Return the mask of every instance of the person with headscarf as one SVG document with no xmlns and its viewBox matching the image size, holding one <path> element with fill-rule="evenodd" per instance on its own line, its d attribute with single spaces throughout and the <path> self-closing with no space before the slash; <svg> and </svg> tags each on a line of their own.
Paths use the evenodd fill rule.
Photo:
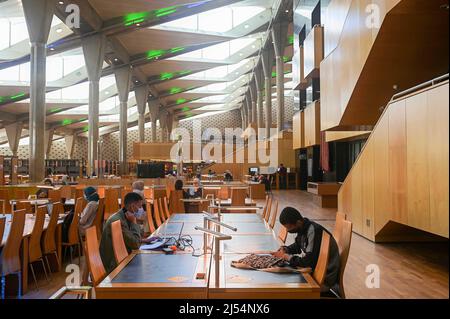
<svg viewBox="0 0 450 319">
<path fill-rule="evenodd" d="M 39 189 L 37 193 L 36 194 L 37 198 L 48 198 L 48 194 L 49 188 L 47 188 L 48 187 L 54 187 L 53 181 L 49 178 L 45 178 L 47 179 L 44 179 L 43 184 L 46 186 L 46 188 L 44 188 Z"/>
<path fill-rule="evenodd" d="M 86 229 L 92 226 L 98 211 L 99 201 L 99 196 L 95 188 L 90 186 L 84 189 L 84 197 L 87 202 L 86 206 L 81 214 L 79 224 L 79 230 L 81 235 L 84 236 Z"/>
</svg>

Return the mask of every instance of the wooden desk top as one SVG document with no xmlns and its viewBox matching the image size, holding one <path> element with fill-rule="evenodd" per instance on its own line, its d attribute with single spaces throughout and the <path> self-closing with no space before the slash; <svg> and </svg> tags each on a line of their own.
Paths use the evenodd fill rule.
<svg viewBox="0 0 450 319">
<path fill-rule="evenodd" d="M 140 298 L 169 299 L 203 299 L 207 298 L 209 271 L 211 260 L 211 255 L 207 255 L 200 257 L 194 257 L 189 254 L 177 254 L 171 255 L 147 253 L 143 252 L 133 252 L 108 276 L 96 287 L 96 297 L 100 299 L 105 298 L 131 298 L 135 299 Z M 198 273 L 204 274 L 204 279 L 197 279 Z"/>
<path fill-rule="evenodd" d="M 290 299 L 320 298 L 320 288 L 309 274 L 291 273 L 273 273 L 251 270 L 238 269 L 231 266 L 231 262 L 241 259 L 245 255 L 233 254 L 229 254 L 223 256 L 220 262 L 220 280 L 216 286 L 215 277 L 214 259 L 212 262 L 211 275 L 209 283 L 208 296 L 212 299 Z"/>
</svg>

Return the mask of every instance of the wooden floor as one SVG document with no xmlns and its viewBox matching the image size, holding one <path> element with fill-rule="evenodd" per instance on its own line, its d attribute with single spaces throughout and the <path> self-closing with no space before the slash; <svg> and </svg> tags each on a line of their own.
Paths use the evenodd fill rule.
<svg viewBox="0 0 450 319">
<path fill-rule="evenodd" d="M 401 298 L 449 298 L 449 268 L 448 241 L 444 243 L 412 243 L 390 244 L 376 244 L 356 234 L 353 234 L 351 250 L 345 274 L 345 286 L 347 298 L 378 298 L 382 299 Z M 291 190 L 287 191 L 274 191 L 275 198 L 279 200 L 279 213 L 285 206 L 291 206 L 299 209 L 304 216 L 316 221 L 331 231 L 334 227 L 335 209 L 323 209 L 316 206 L 312 201 L 311 195 L 301 191 Z M 64 285 L 68 273 L 53 274 L 53 280 L 49 283 L 40 275 L 40 291 L 34 291 L 34 286 L 30 281 L 30 290 L 24 298 L 47 298 Z M 366 267 L 372 264 L 377 265 L 380 270 L 380 288 L 374 289 L 367 288 L 365 284 L 367 276 Z M 287 243 L 292 243 L 295 236 L 290 234 Z M 275 229 L 278 233 L 279 225 L 278 220 Z"/>
</svg>

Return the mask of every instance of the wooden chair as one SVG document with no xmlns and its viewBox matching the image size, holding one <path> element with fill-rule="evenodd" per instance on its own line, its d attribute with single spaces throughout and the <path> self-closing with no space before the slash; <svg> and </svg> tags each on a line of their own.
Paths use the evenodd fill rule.
<svg viewBox="0 0 450 319">
<path fill-rule="evenodd" d="M 0 218 L 0 245 L 3 238 L 4 231 L 6 222 L 6 218 Z"/>
<path fill-rule="evenodd" d="M 125 187 L 121 188 L 121 206 L 123 209 L 124 205 L 126 193 L 127 194 L 132 192 L 132 187 L 130 186 L 123 186 Z"/>
<path fill-rule="evenodd" d="M 247 190 L 246 188 L 231 188 L 231 206 L 245 206 L 245 202 Z"/>
<path fill-rule="evenodd" d="M 229 199 L 229 194 L 228 187 L 221 187 L 217 194 L 217 198 L 221 200 L 225 200 Z"/>
<path fill-rule="evenodd" d="M 322 238 L 318 260 L 312 276 L 315 280 L 318 285 L 322 287 L 323 284 L 326 276 L 329 256 L 330 239 L 330 235 L 325 231 L 323 231 Z"/>
<path fill-rule="evenodd" d="M 165 222 L 167 218 L 166 219 L 166 215 L 164 211 L 163 198 L 159 198 L 157 199 L 159 207 L 159 212 L 162 223 L 164 223 Z"/>
<path fill-rule="evenodd" d="M 112 238 L 113 249 L 116 262 L 119 264 L 128 256 L 128 252 L 124 242 L 121 225 L 121 221 L 117 220 L 111 224 Z"/>
<path fill-rule="evenodd" d="M 15 193 L 14 199 L 24 199 L 24 200 L 28 199 L 30 194 L 29 195 L 29 191 L 23 190 L 16 190 Z"/>
<path fill-rule="evenodd" d="M 52 189 L 51 188 L 48 192 L 48 198 L 51 202 L 55 203 L 57 202 L 61 202 L 62 195 L 61 194 L 61 190 L 57 189 L 58 190 Z"/>
<path fill-rule="evenodd" d="M 146 215 L 147 219 L 148 229 L 151 235 L 152 234 L 156 231 L 156 228 L 153 220 L 152 211 L 152 204 L 151 206 L 149 202 L 147 202 L 147 206 Z"/>
<path fill-rule="evenodd" d="M 61 202 L 57 202 L 53 204 L 52 211 L 48 225 L 43 237 L 42 244 L 42 253 L 46 261 L 50 275 L 51 273 L 51 269 L 50 264 L 48 259 L 48 255 L 53 255 L 59 265 L 59 261 L 56 241 L 55 237 L 57 224 L 59 215 L 64 213 L 64 208 Z"/>
<path fill-rule="evenodd" d="M 262 214 L 261 216 L 264 217 L 266 213 L 268 205 L 269 199 L 270 196 L 268 195 L 266 195 L 266 199 Z"/>
<path fill-rule="evenodd" d="M 170 213 L 168 204 L 168 200 L 167 197 L 163 197 L 162 199 L 163 211 L 167 220 L 168 219 L 170 218 Z"/>
<path fill-rule="evenodd" d="M 276 220 L 278 213 L 278 201 L 275 201 L 275 205 L 274 208 L 270 221 L 269 225 L 273 230 L 276 222 Z"/>
<path fill-rule="evenodd" d="M 288 233 L 286 229 L 283 225 L 280 225 L 280 230 L 278 235 L 278 239 L 284 244 L 286 243 L 286 241 Z"/>
<path fill-rule="evenodd" d="M 104 215 L 104 220 L 106 220 L 112 215 L 117 212 L 120 208 L 118 203 L 119 193 L 118 189 L 110 188 L 109 188 L 105 190 Z"/>
<path fill-rule="evenodd" d="M 160 208 L 159 199 L 155 199 L 153 202 L 153 208 L 154 216 L 156 224 L 156 227 L 159 228 L 163 222 L 162 221 L 160 212 Z"/>
<path fill-rule="evenodd" d="M 33 207 L 30 202 L 16 202 L 14 206 L 14 211 L 21 210 L 25 210 L 27 214 L 32 214 L 33 212 Z"/>
<path fill-rule="evenodd" d="M 71 187 L 70 185 L 66 185 L 64 186 L 63 186 L 59 189 L 61 193 L 61 198 L 64 199 L 71 199 L 72 197 L 71 191 Z"/>
<path fill-rule="evenodd" d="M 22 289 L 22 273 L 20 252 L 25 224 L 26 212 L 22 210 L 20 211 L 16 211 L 12 216 L 12 222 L 10 226 L 9 234 L 5 244 L 0 254 L 0 265 L 1 287 L 1 299 L 5 299 L 6 279 L 6 275 L 16 275 L 18 278 L 18 297 L 20 298 L 22 294 L 21 287 Z"/>
<path fill-rule="evenodd" d="M 99 249 L 99 245 L 97 237 L 96 228 L 93 226 L 86 230 L 86 236 L 85 251 L 86 259 L 93 286 L 97 286 L 106 276 L 106 271 L 103 265 L 101 258 Z"/>
<path fill-rule="evenodd" d="M 105 196 L 105 187 L 98 187 L 97 189 L 97 193 L 100 198 L 104 198 Z"/>
<path fill-rule="evenodd" d="M 273 199 L 274 198 L 270 197 L 268 202 L 267 209 L 264 216 L 263 217 L 266 222 L 270 221 L 269 220 L 270 214 L 271 216 L 271 211 Z"/>
<path fill-rule="evenodd" d="M 70 251 L 70 260 L 73 264 L 72 251 L 72 246 L 78 246 L 79 262 L 80 267 L 81 265 L 81 243 L 78 226 L 79 224 L 80 215 L 83 210 L 83 206 L 86 206 L 84 198 L 78 198 L 76 201 L 74 215 L 68 231 L 68 238 L 67 242 L 63 242 L 62 245 L 65 249 L 64 254 L 64 258 L 69 247 Z"/>
<path fill-rule="evenodd" d="M 9 191 L 6 189 L 0 189 L 0 198 L 2 206 L 1 204 L 0 207 L 0 213 L 8 214 L 12 213 L 12 208 L 10 203 L 11 197 L 10 199 Z"/>
<path fill-rule="evenodd" d="M 79 299 L 90 299 L 91 297 L 92 287 L 87 286 L 73 287 L 69 287 L 65 286 L 60 289 L 55 293 L 51 296 L 50 295 L 49 299 L 61 299 L 66 295 L 75 295 L 78 297 L 82 297 Z"/>
<path fill-rule="evenodd" d="M 185 213 L 184 203 L 180 200 L 183 198 L 183 191 L 179 190 L 177 191 L 172 191 L 170 195 L 169 201 L 169 205 L 170 215 L 174 214 Z"/>
<path fill-rule="evenodd" d="M 351 244 L 352 234 L 352 224 L 350 221 L 342 220 L 342 226 L 341 230 L 340 239 L 337 243 L 338 245 L 340 257 L 340 262 L 339 285 L 339 292 L 337 292 L 332 289 L 330 291 L 338 297 L 345 299 L 344 282 L 344 274 L 349 253 Z"/>
<path fill-rule="evenodd" d="M 93 222 L 93 226 L 95 226 L 97 231 L 98 241 L 100 242 L 101 237 L 103 229 L 104 213 L 104 204 L 105 200 L 104 198 L 100 198 L 99 201 L 97 212 Z"/>
<path fill-rule="evenodd" d="M 43 257 L 41 246 L 41 239 L 45 220 L 45 216 L 47 212 L 47 206 L 39 206 L 34 214 L 35 220 L 32 232 L 29 240 L 28 261 L 36 287 L 36 291 L 39 289 L 33 265 L 36 262 L 41 262 L 47 281 L 49 281 Z"/>
<path fill-rule="evenodd" d="M 335 226 L 333 232 L 333 236 L 337 243 L 340 241 L 340 237 L 342 233 L 343 221 L 347 220 L 346 219 L 346 214 L 345 214 L 341 212 L 337 212 L 336 215 L 336 219 Z"/>
<path fill-rule="evenodd" d="M 87 186 L 83 185 L 79 185 L 77 186 L 76 187 L 74 197 L 76 199 L 85 197 L 84 196 L 84 188 Z"/>
</svg>

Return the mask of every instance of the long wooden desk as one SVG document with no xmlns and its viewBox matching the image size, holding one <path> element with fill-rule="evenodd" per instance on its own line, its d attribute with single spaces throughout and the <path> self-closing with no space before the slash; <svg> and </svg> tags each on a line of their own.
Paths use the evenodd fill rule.
<svg viewBox="0 0 450 319">
<path fill-rule="evenodd" d="M 244 270 L 231 267 L 231 262 L 242 258 L 251 253 L 265 253 L 279 249 L 280 244 L 274 233 L 259 214 L 222 214 L 222 221 L 238 229 L 236 233 L 230 231 L 233 237 L 230 241 L 221 241 L 220 280 L 216 286 L 213 257 L 210 252 L 200 257 L 195 257 L 191 255 L 192 250 L 178 251 L 172 255 L 166 255 L 158 251 L 140 251 L 134 252 L 123 261 L 111 274 L 96 287 L 97 298 L 143 298 L 202 299 L 206 298 L 235 299 L 279 299 L 320 298 L 320 288 L 309 274 L 289 273 L 272 273 L 250 270 Z M 177 214 L 172 216 L 153 234 L 167 237 L 172 236 L 178 238 L 181 229 L 183 235 L 190 235 L 193 239 L 193 245 L 198 254 L 203 251 L 203 234 L 193 228 L 197 226 L 203 227 L 203 214 Z M 220 231 L 227 233 L 227 229 L 222 227 Z M 198 274 L 204 275 L 200 280 Z"/>
<path fill-rule="evenodd" d="M 27 214 L 23 234 L 20 254 L 22 265 L 22 293 L 25 294 L 28 290 L 28 261 L 29 239 L 34 226 L 34 216 Z M 48 256 L 51 268 L 57 272 L 61 271 L 62 259 L 62 226 L 64 215 L 61 215 L 58 221 L 56 229 L 55 236 L 58 258 L 60 260 L 56 260 L 55 256 L 52 254 Z M 6 214 L 6 223 L 4 233 L 0 243 L 0 251 L 4 245 L 9 235 L 12 217 L 10 214 Z M 17 293 L 9 288 L 13 286 L 15 290 L 17 285 L 11 281 L 16 280 L 15 276 L 9 276 L 7 279 L 7 291 L 12 295 Z M 47 214 L 44 224 L 44 231 L 42 235 L 44 237 L 49 221 L 49 217 Z M 0 217 L 3 217 L 1 213 Z"/>
</svg>

